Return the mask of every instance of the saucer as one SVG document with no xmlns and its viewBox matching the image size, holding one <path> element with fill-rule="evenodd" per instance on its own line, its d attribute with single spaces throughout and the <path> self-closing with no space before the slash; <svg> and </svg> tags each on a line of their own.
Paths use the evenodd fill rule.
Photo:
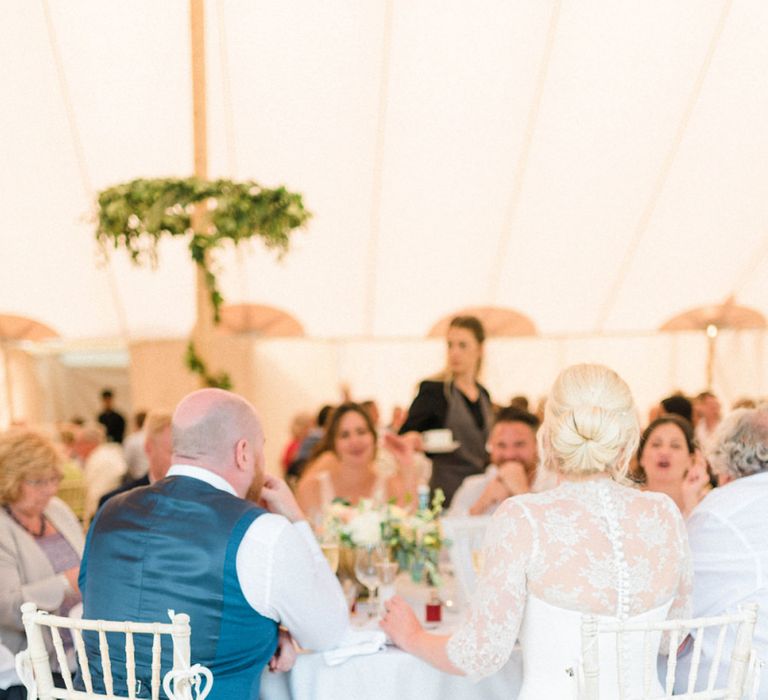
<svg viewBox="0 0 768 700">
<path fill-rule="evenodd" d="M 425 453 L 436 454 L 442 454 L 449 453 L 453 452 L 459 448 L 461 443 L 457 441 L 453 441 L 446 445 L 437 446 L 433 447 L 424 446 Z"/>
</svg>

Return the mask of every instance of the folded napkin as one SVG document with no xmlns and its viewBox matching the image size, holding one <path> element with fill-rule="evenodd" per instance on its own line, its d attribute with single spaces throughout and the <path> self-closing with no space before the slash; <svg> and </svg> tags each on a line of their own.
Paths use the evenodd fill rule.
<svg viewBox="0 0 768 700">
<path fill-rule="evenodd" d="M 381 629 L 363 629 L 350 627 L 337 648 L 324 652 L 323 655 L 326 665 L 334 666 L 342 663 L 353 656 L 371 654 L 384 649 L 387 637 Z"/>
</svg>

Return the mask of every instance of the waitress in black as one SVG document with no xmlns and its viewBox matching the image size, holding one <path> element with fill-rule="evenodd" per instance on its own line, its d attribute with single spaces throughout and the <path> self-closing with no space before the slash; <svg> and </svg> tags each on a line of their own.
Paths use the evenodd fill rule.
<svg viewBox="0 0 768 700">
<path fill-rule="evenodd" d="M 446 508 L 465 477 L 482 473 L 487 465 L 488 456 L 485 448 L 493 417 L 492 406 L 488 390 L 476 381 L 482 362 L 485 331 L 479 319 L 473 316 L 457 316 L 450 322 L 447 334 L 447 368 L 441 375 L 421 382 L 418 393 L 409 410 L 408 417 L 400 430 L 401 434 L 444 428 L 450 429 L 459 445 L 455 451 L 429 455 L 434 465 L 430 485 L 431 489 L 442 488 L 446 495 Z"/>
</svg>

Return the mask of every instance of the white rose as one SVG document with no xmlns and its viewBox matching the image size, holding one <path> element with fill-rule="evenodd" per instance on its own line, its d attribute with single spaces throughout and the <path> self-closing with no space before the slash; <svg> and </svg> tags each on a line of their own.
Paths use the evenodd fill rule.
<svg viewBox="0 0 768 700">
<path fill-rule="evenodd" d="M 355 545 L 371 545 L 378 544 L 381 540 L 381 518 L 380 514 L 374 511 L 367 511 L 360 514 L 351 521 L 347 527 L 347 531 Z"/>
</svg>

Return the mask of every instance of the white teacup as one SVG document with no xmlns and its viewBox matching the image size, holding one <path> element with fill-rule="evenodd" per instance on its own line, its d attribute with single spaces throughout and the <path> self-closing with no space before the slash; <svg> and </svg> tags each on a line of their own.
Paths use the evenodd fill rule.
<svg viewBox="0 0 768 700">
<path fill-rule="evenodd" d="M 449 449 L 453 446 L 453 435 L 451 429 L 434 429 L 422 432 L 422 438 L 425 451 Z"/>
</svg>

